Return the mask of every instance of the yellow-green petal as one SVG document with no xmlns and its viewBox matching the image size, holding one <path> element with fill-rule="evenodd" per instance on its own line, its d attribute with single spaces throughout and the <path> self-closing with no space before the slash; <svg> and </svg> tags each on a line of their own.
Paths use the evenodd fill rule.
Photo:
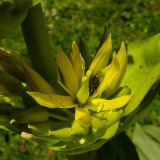
<svg viewBox="0 0 160 160">
<path fill-rule="evenodd" d="M 108 119 L 104 118 L 105 112 L 100 112 L 98 113 L 97 113 L 93 115 L 92 116 L 92 128 L 94 132 L 95 132 L 99 129 L 104 127 L 107 120 Z"/>
<path fill-rule="evenodd" d="M 111 125 L 117 121 L 122 116 L 123 112 L 124 111 L 121 110 L 117 111 L 107 111 L 95 113 L 96 114 L 92 115 L 92 127 L 96 132 L 96 130 L 104 127 L 104 126 L 108 126 Z"/>
<path fill-rule="evenodd" d="M 98 73 L 96 72 L 101 71 L 107 66 L 110 54 L 112 50 L 112 46 L 111 35 L 109 35 L 107 39 L 103 44 L 102 46 L 98 51 L 90 66 L 89 70 L 92 70 L 94 75 L 96 73 Z"/>
<path fill-rule="evenodd" d="M 35 71 L 23 62 L 21 62 L 24 73 L 26 77 L 28 83 L 30 87 L 33 91 L 40 92 L 48 94 L 56 94 L 56 91 L 52 88 L 50 84 L 48 83 Z"/>
<path fill-rule="evenodd" d="M 121 79 L 123 79 L 127 66 L 128 58 L 127 60 L 127 55 L 125 47 L 124 42 L 122 42 L 120 49 L 117 55 L 120 66 L 120 75 Z"/>
<path fill-rule="evenodd" d="M 98 111 L 103 111 L 112 110 L 123 107 L 124 106 L 130 101 L 133 96 L 134 95 L 124 95 L 126 96 L 122 96 L 111 100 L 101 99 L 93 99 L 88 102 L 88 105 L 93 106 L 93 108 L 97 107 L 97 111 L 100 112 Z"/>
<path fill-rule="evenodd" d="M 63 142 L 69 142 L 73 141 L 75 137 L 71 136 L 70 135 L 70 128 L 68 127 L 66 128 L 62 128 L 57 130 L 49 131 L 49 134 L 48 134 L 51 139 L 51 141 L 57 139 L 55 140 L 59 140 Z"/>
<path fill-rule="evenodd" d="M 70 91 L 73 95 L 76 95 L 79 89 L 79 86 L 77 77 L 74 71 L 71 63 L 69 59 L 62 50 L 60 46 L 58 49 L 57 58 L 57 63 L 60 70 L 63 76 L 64 80 L 64 82 L 66 86 Z"/>
<path fill-rule="evenodd" d="M 89 79 L 85 76 L 84 78 L 83 76 L 82 83 L 83 83 L 80 89 L 77 94 L 77 96 L 76 96 L 78 101 L 81 105 L 85 103 L 87 100 L 89 96 Z"/>
<path fill-rule="evenodd" d="M 77 107 L 75 109 L 75 120 L 81 124 L 79 125 L 85 126 L 86 127 L 91 125 L 91 117 L 90 113 L 87 108 L 83 108 Z"/>
<path fill-rule="evenodd" d="M 52 108 L 72 108 L 76 106 L 76 103 L 75 105 L 74 101 L 73 97 L 69 96 L 65 96 L 50 94 L 45 94 L 38 92 L 27 92 L 37 103 L 45 107 Z"/>
<path fill-rule="evenodd" d="M 125 47 L 124 42 L 122 42 L 121 47 L 117 55 L 117 57 L 116 57 L 119 63 L 120 67 L 119 71 L 116 76 L 113 80 L 110 86 L 105 92 L 105 94 L 106 96 L 112 94 L 115 90 L 118 86 L 119 87 L 120 84 L 123 79 L 123 77 L 124 77 L 127 66 L 127 55 Z"/>
<path fill-rule="evenodd" d="M 107 121 L 105 125 L 111 125 L 117 121 L 119 119 L 120 119 L 123 114 L 123 110 L 120 110 L 116 111 L 107 111 L 108 113 L 108 115 L 105 115 L 107 119 Z"/>
<path fill-rule="evenodd" d="M 68 95 L 72 95 L 70 96 L 75 97 L 75 95 L 71 93 L 71 92 L 61 81 L 61 79 L 60 74 L 58 69 L 57 71 L 57 75 L 58 73 L 57 79 L 58 77 L 57 81 L 59 85 L 60 84 L 63 89 L 68 93 L 70 94 Z"/>
<path fill-rule="evenodd" d="M 107 129 L 104 135 L 104 136 L 101 137 L 101 139 L 109 139 L 113 137 L 116 133 L 118 129 L 119 125 L 119 121 L 118 121 L 112 125 L 108 128 Z"/>
<path fill-rule="evenodd" d="M 81 85 L 81 81 L 83 76 L 84 76 L 84 71 L 85 69 L 84 62 L 83 58 L 82 58 L 77 45 L 73 40 L 72 47 L 72 49 L 70 55 L 69 53 L 69 58 L 70 60 L 76 75 L 78 80 L 79 85 Z"/>
<path fill-rule="evenodd" d="M 119 71 L 120 68 L 119 63 L 117 59 L 116 53 L 114 52 L 112 61 L 110 65 L 105 68 L 102 72 L 102 76 L 104 76 L 102 81 L 97 89 L 97 92 L 102 92 L 111 85 L 113 80 Z"/>
<path fill-rule="evenodd" d="M 78 136 L 87 134 L 89 130 L 89 127 L 85 127 L 80 125 L 78 122 L 74 121 L 71 128 L 70 132 L 70 136 Z"/>
</svg>

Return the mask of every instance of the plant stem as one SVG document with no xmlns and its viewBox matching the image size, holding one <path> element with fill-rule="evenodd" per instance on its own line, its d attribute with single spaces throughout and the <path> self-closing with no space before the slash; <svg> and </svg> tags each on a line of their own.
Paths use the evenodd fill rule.
<svg viewBox="0 0 160 160">
<path fill-rule="evenodd" d="M 58 114 L 49 113 L 49 116 L 56 119 L 68 122 L 68 119 L 64 117 L 57 115 Z"/>
<path fill-rule="evenodd" d="M 88 153 L 82 153 L 84 154 L 71 155 L 66 155 L 67 159 L 70 160 L 89 160 L 89 158 Z"/>
<path fill-rule="evenodd" d="M 60 86 L 57 82 L 57 66 L 54 55 L 52 51 L 51 45 L 50 43 L 48 34 L 46 29 L 45 22 L 43 15 L 42 9 L 40 4 L 38 4 L 33 7 L 29 9 L 28 14 L 21 26 L 24 37 L 31 62 L 33 67 L 46 81 L 52 85 L 57 92 L 59 91 L 61 92 L 62 90 Z"/>
<path fill-rule="evenodd" d="M 68 115 L 69 115 L 73 117 L 74 117 L 74 113 L 73 113 L 67 109 L 60 108 L 60 110 Z"/>
</svg>

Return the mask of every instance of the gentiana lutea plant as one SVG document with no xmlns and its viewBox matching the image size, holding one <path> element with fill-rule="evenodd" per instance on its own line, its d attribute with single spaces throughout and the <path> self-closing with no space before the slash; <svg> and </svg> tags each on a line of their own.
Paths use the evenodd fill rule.
<svg viewBox="0 0 160 160">
<path fill-rule="evenodd" d="M 31 60 L 32 64 L 23 58 L 20 54 L 5 47 L 0 49 L 0 82 L 1 86 L 0 91 L 1 96 L 0 109 L 0 128 L 12 131 L 21 134 L 21 137 L 28 140 L 32 140 L 53 150 L 59 152 L 72 155 L 78 154 L 82 154 L 89 151 L 98 149 L 110 139 L 126 129 L 137 120 L 147 106 L 151 103 L 159 89 L 160 83 L 160 64 L 156 57 L 160 55 L 159 49 L 150 56 L 150 54 L 155 46 L 157 40 L 160 36 L 158 35 L 140 43 L 132 43 L 127 45 L 127 52 L 123 41 L 117 53 L 112 51 L 112 46 L 111 33 L 107 38 L 105 29 L 98 49 L 92 61 L 85 42 L 82 38 L 79 47 L 76 42 L 72 42 L 71 51 L 68 56 L 63 51 L 59 45 L 55 60 L 44 56 L 49 55 L 48 44 L 44 37 L 37 38 L 34 45 L 41 44 L 37 47 L 33 46 L 33 43 L 26 42 L 29 52 L 31 52 L 31 47 L 37 54 L 44 47 L 46 52 L 42 52 L 44 59 L 40 56 L 35 58 L 39 58 L 39 61 L 33 60 L 31 55 Z M 22 26 L 23 33 L 25 39 L 29 35 L 28 31 L 33 29 L 33 33 L 38 37 L 46 33 L 44 27 L 44 33 L 38 34 L 38 32 L 32 23 L 38 19 L 37 23 L 41 21 L 37 18 L 40 14 L 36 9 L 28 14 L 28 16 Z M 46 65 L 41 65 L 42 61 L 46 64 L 51 61 L 55 65 L 46 69 Z M 42 71 L 46 72 L 50 71 L 49 77 L 54 77 L 47 80 Z M 128 56 L 133 56 L 133 63 L 128 62 Z M 41 66 L 41 71 L 37 71 L 36 65 Z M 154 46 L 146 52 L 146 46 Z M 41 24 L 36 27 L 43 27 Z M 31 15 L 38 14 L 37 17 Z M 34 40 L 34 35 L 31 36 Z"/>
<path fill-rule="evenodd" d="M 69 95 L 61 95 L 57 94 L 55 90 L 51 87 L 45 87 L 50 85 L 46 82 L 42 83 L 42 82 L 36 83 L 42 78 L 36 73 L 27 66 L 22 63 L 23 68 L 28 81 L 31 88 L 34 88 L 34 84 L 37 83 L 37 88 L 32 91 L 26 92 L 41 106 L 46 107 L 51 109 L 49 116 L 59 122 L 57 123 L 62 123 L 62 128 L 52 129 L 51 125 L 42 124 L 46 127 L 48 126 L 48 130 L 46 130 L 46 134 L 44 135 L 46 138 L 52 137 L 58 141 L 51 147 L 55 150 L 57 150 L 56 144 L 63 143 L 63 147 L 67 141 L 67 143 L 75 142 L 75 146 L 72 144 L 76 149 L 76 145 L 80 147 L 88 145 L 88 143 L 92 143 L 96 140 L 101 139 L 108 139 L 112 137 L 116 132 L 118 128 L 120 120 L 123 114 L 123 110 L 125 106 L 130 100 L 134 95 L 124 95 L 115 97 L 111 99 L 106 99 L 104 94 L 103 98 L 100 96 L 104 93 L 108 96 L 116 90 L 120 82 L 124 75 L 126 69 L 127 63 L 127 57 L 125 47 L 123 42 L 118 54 L 114 53 L 112 61 L 107 67 L 107 64 L 112 47 L 111 36 L 109 36 L 100 49 L 97 53 L 90 66 L 85 74 L 85 62 L 81 55 L 77 46 L 74 41 L 72 45 L 72 50 L 68 58 L 59 46 L 58 52 L 56 57 L 59 71 L 58 75 L 58 80 L 61 85 L 66 91 Z M 42 130 L 38 126 L 38 124 L 33 125 L 31 123 L 29 127 L 35 136 L 41 136 L 35 131 Z M 55 114 L 54 108 L 59 108 L 61 112 L 66 113 L 62 116 L 57 114 Z M 61 82 L 61 77 L 64 83 Z M 65 149 L 63 150 L 70 149 L 70 147 Z"/>
<path fill-rule="evenodd" d="M 89 69 L 85 72 L 85 61 L 82 57 L 78 47 L 74 41 L 72 44 L 72 50 L 68 57 L 59 46 L 56 58 L 58 66 L 57 70 L 58 78 L 58 82 L 64 89 L 67 93 L 61 95 L 56 92 L 54 88 L 41 77 L 41 76 L 22 60 L 20 62 L 19 67 L 22 71 L 31 90 L 26 91 L 38 104 L 29 107 L 19 108 L 13 107 L 10 109 L 11 117 L 10 123 L 20 132 L 22 137 L 28 139 L 32 139 L 43 144 L 41 141 L 43 140 L 45 145 L 52 148 L 55 151 L 66 152 L 71 149 L 70 154 L 81 153 L 86 152 L 86 150 L 96 149 L 100 146 L 95 141 L 103 142 L 113 137 L 116 133 L 120 125 L 120 118 L 122 117 L 127 104 L 135 94 L 129 94 L 131 89 L 127 88 L 127 92 L 125 92 L 121 95 L 117 95 L 110 97 L 118 88 L 124 76 L 127 65 L 127 56 L 125 46 L 123 42 L 118 53 L 119 54 L 113 53 L 112 61 L 108 64 L 109 59 L 112 49 L 111 35 L 110 34 L 105 42 L 104 42 L 91 63 Z M 23 95 L 23 87 L 18 87 L 20 93 L 16 92 Z M 16 87 L 17 81 L 11 81 L 12 85 Z M 0 51 L 7 55 L 8 53 L 4 51 Z M 2 67 L 6 68 L 2 63 Z M 21 86 L 20 81 L 18 86 Z M 5 62 L 5 59 L 1 60 Z"/>
</svg>

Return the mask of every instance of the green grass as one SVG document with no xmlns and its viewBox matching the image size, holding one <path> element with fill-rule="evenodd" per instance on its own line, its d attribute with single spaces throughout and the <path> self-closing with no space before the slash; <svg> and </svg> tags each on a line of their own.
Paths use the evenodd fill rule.
<svg viewBox="0 0 160 160">
<path fill-rule="evenodd" d="M 56 153 L 50 150 L 43 146 L 38 145 L 37 143 L 32 141 L 28 141 L 20 137 L 20 135 L 10 132 L 4 130 L 0 130 L 0 143 L 1 141 L 0 150 L 0 160 L 19 160 L 23 159 L 25 160 L 29 159 L 38 160 L 64 160 L 66 159 L 65 155 L 58 153 Z"/>
</svg>

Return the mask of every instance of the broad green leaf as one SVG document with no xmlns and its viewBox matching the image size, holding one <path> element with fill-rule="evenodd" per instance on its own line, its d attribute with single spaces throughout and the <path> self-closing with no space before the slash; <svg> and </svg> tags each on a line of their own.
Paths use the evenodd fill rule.
<svg viewBox="0 0 160 160">
<path fill-rule="evenodd" d="M 62 142 L 62 141 L 53 146 L 49 147 L 51 149 L 55 151 L 63 152 L 64 154 L 71 155 L 80 154 L 85 153 L 92 150 L 95 150 L 101 147 L 107 140 L 95 140 L 95 136 L 92 134 L 90 134 L 85 136 L 82 138 L 78 138 L 78 137 L 73 141 L 72 139 L 72 143 L 70 142 Z"/>
<path fill-rule="evenodd" d="M 118 133 L 125 130 L 131 125 L 136 122 L 141 115 L 147 107 L 148 107 L 155 97 L 160 87 L 160 79 L 159 72 L 156 71 L 160 71 L 160 64 L 158 64 L 155 68 L 148 76 L 145 80 L 143 84 L 141 86 L 137 91 L 135 95 L 131 101 L 129 103 L 124 111 L 124 117 L 122 121 L 121 122 L 123 125 L 119 128 Z"/>
<path fill-rule="evenodd" d="M 101 160 L 115 160 L 115 159 L 117 155 L 116 150 L 115 152 L 114 148 L 112 148 L 110 144 L 108 142 L 106 143 L 98 149 L 98 155 L 100 155 Z"/>
<path fill-rule="evenodd" d="M 132 142 L 126 135 L 124 132 L 122 132 L 111 139 L 101 147 L 98 151 L 99 154 L 101 158 L 101 160 L 115 160 L 115 159 L 118 155 L 118 159 L 121 160 L 139 160 L 138 155 L 136 151 L 135 147 Z"/>
<path fill-rule="evenodd" d="M 159 127 L 152 125 L 146 125 L 142 126 L 143 130 L 149 135 L 155 139 L 156 141 L 160 143 L 160 127 Z"/>
<path fill-rule="evenodd" d="M 159 63 L 160 63 L 160 34 L 158 34 L 154 36 L 142 41 L 129 43 L 127 47 L 128 59 L 128 61 L 127 70 L 124 78 L 122 84 L 127 84 L 131 87 L 132 93 L 135 93 L 139 87 L 140 87 L 144 80 L 155 66 Z M 158 70 L 154 72 L 159 72 L 160 75 L 160 70 Z M 143 92 L 142 93 L 143 95 Z"/>
<path fill-rule="evenodd" d="M 137 124 L 136 123 L 135 129 L 133 135 L 133 141 L 136 146 L 145 157 L 150 160 L 158 160 L 160 156 L 160 144 L 150 136 L 147 134 L 146 133 L 141 125 Z"/>
<path fill-rule="evenodd" d="M 1 0 L 0 3 L 0 39 L 4 39 L 5 38 L 14 32 L 14 31 L 17 27 L 21 25 L 21 24 L 25 18 L 27 14 L 28 9 L 37 4 L 41 2 L 43 0 L 11 0 L 7 0 L 3 1 Z"/>
<path fill-rule="evenodd" d="M 127 49 L 129 60 L 129 62 L 126 74 L 122 83 L 122 87 L 125 83 L 126 84 L 131 88 L 131 93 L 135 95 L 128 104 L 125 110 L 124 111 L 124 115 L 122 116 L 126 116 L 131 115 L 125 119 L 123 119 L 123 126 L 119 129 L 118 133 L 125 129 L 136 121 L 153 100 L 155 97 L 160 87 L 160 34 L 158 34 L 154 36 L 143 41 L 137 42 L 129 43 Z"/>
<path fill-rule="evenodd" d="M 138 106 L 142 105 L 142 103 L 147 103 L 147 101 L 149 101 L 149 97 L 153 99 L 153 98 L 157 95 L 152 93 L 157 90 L 158 92 L 160 81 L 160 62 L 150 73 L 145 79 L 141 85 L 136 92 L 134 97 L 133 97 L 124 111 L 124 115 L 130 114 L 133 110 L 135 112 L 136 107 L 139 110 Z"/>
<path fill-rule="evenodd" d="M 136 148 L 138 155 L 140 159 L 141 160 L 148 160 L 144 154 L 137 148 Z"/>
<path fill-rule="evenodd" d="M 35 136 L 31 139 L 34 141 L 40 144 L 48 147 L 48 146 L 52 146 L 59 142 L 61 140 L 55 139 L 51 138 L 53 139 L 49 139 L 48 137 L 42 138 L 44 137 L 37 137 Z"/>
</svg>

